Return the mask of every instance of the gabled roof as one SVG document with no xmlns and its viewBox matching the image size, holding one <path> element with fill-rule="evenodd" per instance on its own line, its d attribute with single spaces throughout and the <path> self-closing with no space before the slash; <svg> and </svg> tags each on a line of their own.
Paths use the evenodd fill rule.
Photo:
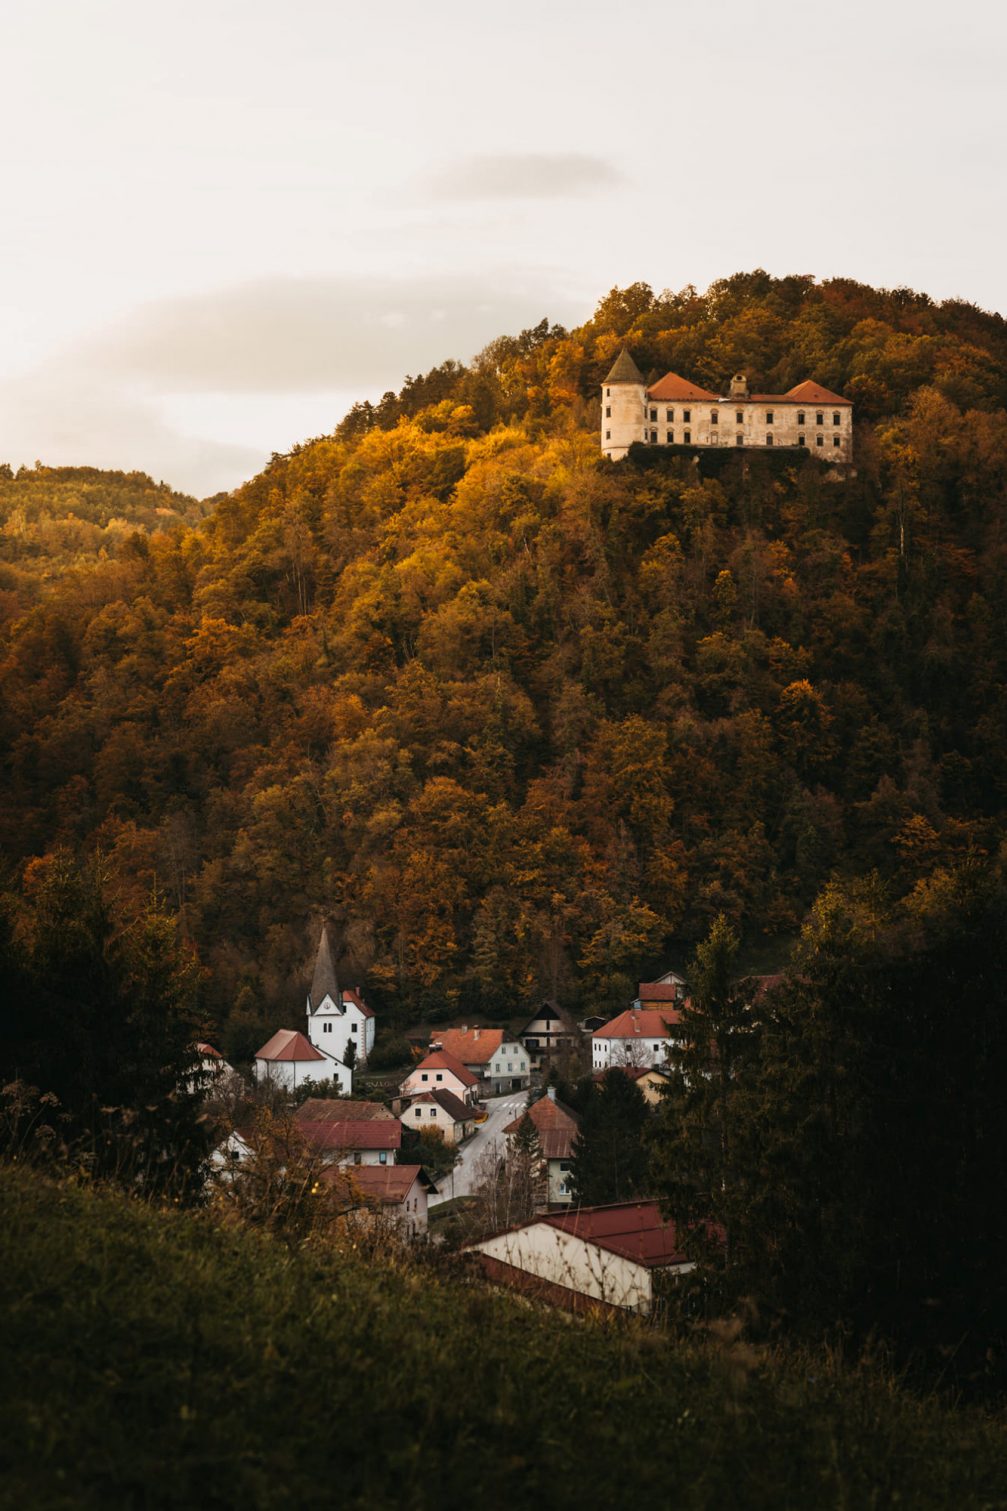
<svg viewBox="0 0 1007 1511">
<path fill-rule="evenodd" d="M 668 1024 L 681 1022 L 680 1014 L 672 1008 L 661 1009 L 633 1008 L 625 1011 L 595 1031 L 593 1037 L 600 1038 L 624 1038 L 628 1039 L 647 1038 L 672 1038 Z"/>
<path fill-rule="evenodd" d="M 573 1142 L 579 1127 L 579 1119 L 575 1113 L 547 1093 L 505 1127 L 504 1135 L 517 1135 L 525 1116 L 529 1117 L 537 1131 L 542 1155 L 548 1159 L 562 1159 L 571 1157 Z"/>
<path fill-rule="evenodd" d="M 664 401 L 678 400 L 683 401 L 719 401 L 720 395 L 704 389 L 677 374 L 669 372 L 647 390 L 649 399 Z"/>
<path fill-rule="evenodd" d="M 488 1064 L 504 1041 L 504 1030 L 500 1028 L 486 1028 L 474 1027 L 463 1029 L 447 1029 L 432 1036 L 431 1044 L 438 1043 L 443 1051 L 453 1056 L 465 1065 Z"/>
<path fill-rule="evenodd" d="M 374 1012 L 363 1000 L 358 988 L 352 987 L 342 990 L 342 1000 L 344 1004 L 349 1003 L 355 1006 L 365 1018 L 374 1018 Z"/>
<path fill-rule="evenodd" d="M 851 401 L 827 389 L 811 380 L 805 380 L 783 394 L 753 393 L 747 396 L 750 402 L 782 404 L 831 405 L 840 405 L 851 407 Z"/>
<path fill-rule="evenodd" d="M 622 1073 L 632 1080 L 637 1081 L 650 1076 L 655 1076 L 664 1081 L 670 1081 L 669 1072 L 662 1066 L 643 1066 L 617 1065 L 606 1067 L 594 1073 L 592 1079 L 596 1082 L 603 1082 L 608 1075 Z"/>
<path fill-rule="evenodd" d="M 377 1102 L 336 1098 L 312 1098 L 305 1099 L 295 1114 L 295 1122 L 337 1122 L 349 1120 L 393 1120 L 394 1115 L 386 1106 Z"/>
<path fill-rule="evenodd" d="M 208 1043 L 202 1042 L 197 1042 L 195 1048 L 203 1057 L 223 1059 L 221 1052 Z"/>
<path fill-rule="evenodd" d="M 593 1207 L 587 1207 L 566 1213 L 551 1214 L 538 1220 L 562 1231 L 570 1233 L 607 1251 L 635 1261 L 649 1268 L 688 1262 L 688 1256 L 683 1252 L 673 1223 L 663 1218 L 657 1201 L 640 1201 Z"/>
<path fill-rule="evenodd" d="M 316 1011 L 327 994 L 338 1007 L 340 1006 L 340 994 L 333 959 L 327 924 L 323 922 L 308 999 L 309 1011 Z"/>
<path fill-rule="evenodd" d="M 430 1091 L 424 1091 L 410 1097 L 409 1104 L 410 1108 L 418 1103 L 436 1103 L 455 1123 L 472 1121 L 474 1114 L 472 1107 L 466 1104 L 452 1092 L 438 1089 Z M 405 1108 L 402 1113 L 403 1117 L 409 1109 Z"/>
<path fill-rule="evenodd" d="M 531 1025 L 541 1020 L 555 1026 L 539 1031 L 554 1034 L 564 1033 L 576 1036 L 578 1032 L 577 1024 L 572 1015 L 564 1009 L 550 1003 L 543 1003 L 518 1033 L 519 1040 L 531 1029 Z"/>
<path fill-rule="evenodd" d="M 402 1126 L 398 1119 L 346 1119 L 342 1121 L 330 1121 L 302 1120 L 295 1115 L 295 1123 L 303 1138 L 318 1149 L 351 1151 L 356 1150 L 398 1150 L 401 1146 Z"/>
<path fill-rule="evenodd" d="M 680 1000 L 678 986 L 673 983 L 654 982 L 650 983 L 640 982 L 638 986 L 638 994 L 640 1002 L 674 1002 Z"/>
<path fill-rule="evenodd" d="M 306 1039 L 300 1032 L 291 1030 L 280 1030 L 275 1033 L 255 1055 L 255 1060 L 280 1061 L 326 1061 L 332 1058 L 321 1052 Z"/>
<path fill-rule="evenodd" d="M 443 1050 L 433 1051 L 409 1072 L 408 1079 L 418 1071 L 445 1070 L 451 1072 L 465 1086 L 478 1086 L 478 1078 L 461 1062 L 452 1054 Z"/>
<path fill-rule="evenodd" d="M 644 385 L 644 378 L 628 351 L 624 348 L 616 359 L 604 382 L 606 384 L 628 383 Z"/>
<path fill-rule="evenodd" d="M 393 1165 L 362 1165 L 349 1168 L 332 1167 L 322 1172 L 322 1179 L 349 1192 L 357 1190 L 363 1197 L 384 1205 L 400 1205 L 405 1200 L 417 1179 L 429 1190 L 436 1192 L 437 1188 L 420 1164 L 397 1164 Z"/>
</svg>

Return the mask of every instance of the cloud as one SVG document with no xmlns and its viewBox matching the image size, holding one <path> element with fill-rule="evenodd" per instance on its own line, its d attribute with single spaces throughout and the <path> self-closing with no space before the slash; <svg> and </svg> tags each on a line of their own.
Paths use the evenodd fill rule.
<svg viewBox="0 0 1007 1511">
<path fill-rule="evenodd" d="M 450 200 L 571 198 L 583 196 L 622 186 L 627 181 L 621 171 L 603 158 L 580 153 L 550 154 L 523 154 L 477 155 L 465 158 L 447 167 L 433 180 L 432 187 L 436 197 Z"/>
<path fill-rule="evenodd" d="M 418 372 L 451 357 L 465 361 L 495 336 L 535 323 L 543 317 L 564 320 L 585 313 L 557 295 L 545 277 L 533 275 L 522 281 L 492 271 L 479 279 L 441 275 L 395 280 L 334 276 L 297 278 L 273 277 L 207 293 L 147 304 L 78 349 L 74 360 L 109 379 L 159 391 L 316 392 L 331 389 L 370 391 L 376 386 L 398 387 L 406 374 Z"/>
</svg>

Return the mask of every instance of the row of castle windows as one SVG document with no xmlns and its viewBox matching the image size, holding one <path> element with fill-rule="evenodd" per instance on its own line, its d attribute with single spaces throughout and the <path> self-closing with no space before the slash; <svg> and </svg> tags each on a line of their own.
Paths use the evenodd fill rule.
<svg viewBox="0 0 1007 1511">
<path fill-rule="evenodd" d="M 691 445 L 691 431 L 685 430 L 682 435 L 682 444 Z M 666 434 L 666 444 L 675 444 L 674 431 L 668 430 Z M 658 434 L 657 430 L 651 430 L 649 439 L 651 444 L 658 444 Z M 774 436 L 768 432 L 764 440 L 767 446 L 774 446 Z M 833 445 L 836 449 L 842 445 L 841 437 L 833 435 Z M 816 436 L 816 443 L 818 447 L 824 447 L 824 436 Z M 801 433 L 798 438 L 798 445 L 806 446 L 806 437 Z M 740 446 L 744 445 L 744 437 L 741 433 L 736 438 L 736 445 Z M 611 439 L 611 431 L 606 429 L 605 436 L 606 441 Z"/>
<path fill-rule="evenodd" d="M 682 423 L 691 424 L 691 409 L 682 409 Z M 713 410 L 710 415 L 711 425 L 719 425 L 719 411 Z M 674 408 L 668 408 L 666 412 L 666 422 L 673 423 L 675 419 Z M 806 422 L 806 413 L 802 411 L 797 413 L 797 424 L 802 427 Z M 765 415 L 765 423 L 771 426 L 774 422 L 774 411 L 768 411 Z M 841 424 L 840 412 L 832 412 L 832 423 L 835 427 Z M 652 407 L 649 411 L 649 420 L 654 423 L 658 418 L 658 410 Z M 816 412 L 816 425 L 825 424 L 824 412 Z M 744 424 L 744 415 L 742 411 L 736 411 L 736 424 Z M 607 405 L 605 411 L 606 418 L 611 418 L 611 406 Z"/>
</svg>

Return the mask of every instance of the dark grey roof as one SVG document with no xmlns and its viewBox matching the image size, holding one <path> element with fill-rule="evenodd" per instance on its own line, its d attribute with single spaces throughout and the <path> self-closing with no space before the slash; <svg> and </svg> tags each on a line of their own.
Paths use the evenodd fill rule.
<svg viewBox="0 0 1007 1511">
<path fill-rule="evenodd" d="M 622 383 L 630 383 L 644 385 L 644 379 L 633 359 L 627 350 L 623 348 L 604 381 L 605 384 Z"/>
<path fill-rule="evenodd" d="M 337 1006 L 341 1005 L 340 994 L 332 954 L 327 925 L 323 923 L 309 995 L 309 1006 L 311 1011 L 316 1011 L 325 996 L 329 995 Z"/>
</svg>

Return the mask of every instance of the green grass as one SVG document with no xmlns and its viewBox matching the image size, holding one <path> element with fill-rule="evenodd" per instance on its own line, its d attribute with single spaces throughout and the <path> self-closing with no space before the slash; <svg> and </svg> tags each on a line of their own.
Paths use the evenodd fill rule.
<svg viewBox="0 0 1007 1511">
<path fill-rule="evenodd" d="M 879 1375 L 795 1362 L 757 1363 L 734 1347 L 683 1348 L 643 1326 L 574 1320 L 418 1264 L 331 1251 L 292 1255 L 268 1238 L 177 1212 L 160 1212 L 9 1169 L 0 1171 L 0 1269 L 4 1314 L 0 1410 L 0 1505 L 25 1511 L 53 1508 L 382 1508 L 625 1507 L 727 1508 L 1000 1507 L 1007 1505 L 1007 1447 L 1001 1426 L 987 1417 L 916 1400 Z"/>
</svg>

